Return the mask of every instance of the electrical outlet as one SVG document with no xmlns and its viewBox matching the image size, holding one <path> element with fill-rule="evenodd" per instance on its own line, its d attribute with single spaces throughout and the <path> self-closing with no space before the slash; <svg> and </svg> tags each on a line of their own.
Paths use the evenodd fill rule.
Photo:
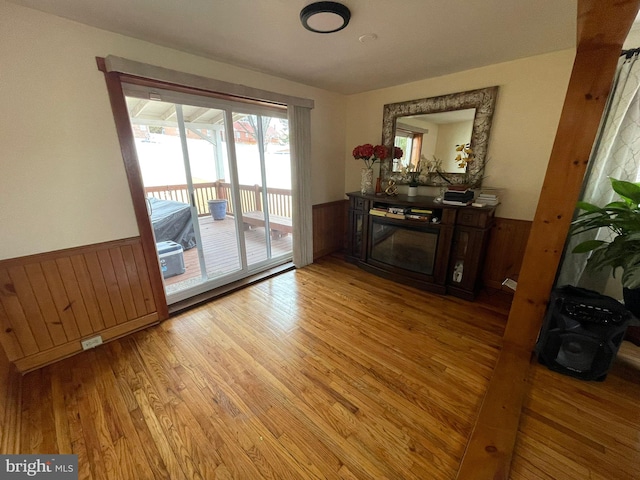
<svg viewBox="0 0 640 480">
<path fill-rule="evenodd" d="M 511 289 L 515 291 L 517 287 L 517 283 L 516 281 L 509 278 L 506 278 L 502 283 L 503 286 L 506 286 Z"/>
<path fill-rule="evenodd" d="M 81 342 L 83 350 L 86 350 L 97 347 L 103 343 L 102 338 L 99 334 L 97 336 L 86 339 Z"/>
</svg>

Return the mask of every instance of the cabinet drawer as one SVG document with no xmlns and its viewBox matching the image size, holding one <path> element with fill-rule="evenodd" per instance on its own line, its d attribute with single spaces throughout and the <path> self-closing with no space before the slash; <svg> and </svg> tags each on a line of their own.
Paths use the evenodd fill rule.
<svg viewBox="0 0 640 480">
<path fill-rule="evenodd" d="M 468 207 L 459 210 L 457 220 L 457 224 L 467 226 L 483 228 L 487 227 L 489 224 L 493 214 L 493 210 L 481 210 L 474 207 Z"/>
<path fill-rule="evenodd" d="M 364 210 L 366 201 L 364 198 L 358 197 L 351 197 L 351 208 L 355 210 Z"/>
</svg>

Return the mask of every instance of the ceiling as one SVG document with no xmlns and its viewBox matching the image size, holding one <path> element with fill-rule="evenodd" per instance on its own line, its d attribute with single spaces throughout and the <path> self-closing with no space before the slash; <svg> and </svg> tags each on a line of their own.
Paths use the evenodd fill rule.
<svg viewBox="0 0 640 480">
<path fill-rule="evenodd" d="M 352 11 L 351 21 L 345 29 L 331 34 L 316 34 L 304 29 L 299 20 L 299 11 L 313 0 L 9 0 L 15 3 L 135 38 L 343 94 L 357 93 L 574 47 L 575 43 L 577 0 L 485 0 L 473 2 L 468 0 L 340 0 Z M 375 33 L 377 39 L 360 42 L 359 37 Z"/>
</svg>

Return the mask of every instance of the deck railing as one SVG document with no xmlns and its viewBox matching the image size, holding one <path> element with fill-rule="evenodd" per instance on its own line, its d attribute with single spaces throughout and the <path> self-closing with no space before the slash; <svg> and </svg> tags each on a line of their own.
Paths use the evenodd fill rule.
<svg viewBox="0 0 640 480">
<path fill-rule="evenodd" d="M 227 199 L 227 214 L 233 215 L 235 210 L 231 190 L 231 183 L 215 182 L 194 184 L 194 195 L 198 216 L 205 216 L 210 214 L 208 201 L 215 199 Z M 291 218 L 292 206 L 291 190 L 271 188 L 267 188 L 267 199 L 270 215 L 277 215 Z M 145 196 L 166 200 L 172 200 L 190 204 L 188 192 L 186 184 L 176 185 L 145 187 Z M 242 211 L 246 212 L 255 211 L 263 211 L 262 204 L 262 187 L 258 185 L 239 185 Z"/>
</svg>

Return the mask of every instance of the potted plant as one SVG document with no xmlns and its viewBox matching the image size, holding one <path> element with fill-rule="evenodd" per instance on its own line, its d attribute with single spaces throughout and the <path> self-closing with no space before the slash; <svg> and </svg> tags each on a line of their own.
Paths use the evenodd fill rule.
<svg viewBox="0 0 640 480">
<path fill-rule="evenodd" d="M 408 196 L 416 196 L 418 191 L 419 181 L 418 181 L 420 173 L 420 171 L 411 171 L 409 172 L 408 173 L 409 177 L 409 181 Z"/>
<path fill-rule="evenodd" d="M 615 279 L 617 269 L 622 268 L 621 282 L 623 287 L 623 295 L 626 307 L 640 319 L 640 183 L 634 183 L 610 178 L 611 187 L 622 199 L 600 207 L 587 202 L 578 202 L 577 207 L 583 210 L 572 224 L 570 233 L 574 235 L 602 228 L 606 228 L 612 233 L 613 237 L 612 241 L 592 239 L 581 242 L 571 251 L 575 253 L 592 253 L 587 261 L 587 268 L 596 271 L 611 267 Z"/>
</svg>

